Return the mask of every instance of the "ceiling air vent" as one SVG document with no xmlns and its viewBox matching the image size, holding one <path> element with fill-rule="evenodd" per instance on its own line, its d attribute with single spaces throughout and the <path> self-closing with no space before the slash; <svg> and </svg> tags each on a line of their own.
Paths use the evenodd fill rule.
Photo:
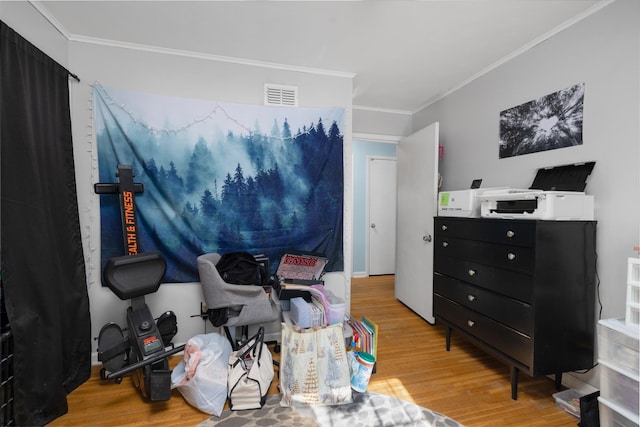
<svg viewBox="0 0 640 427">
<path fill-rule="evenodd" d="M 264 88 L 264 104 L 267 105 L 287 106 L 298 107 L 298 87 L 294 86 L 288 86 L 272 84 L 265 84 Z"/>
</svg>

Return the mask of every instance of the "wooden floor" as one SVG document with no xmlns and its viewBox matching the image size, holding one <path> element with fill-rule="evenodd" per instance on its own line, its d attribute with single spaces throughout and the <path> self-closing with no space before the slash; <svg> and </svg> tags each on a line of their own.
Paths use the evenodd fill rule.
<svg viewBox="0 0 640 427">
<path fill-rule="evenodd" d="M 546 377 L 533 379 L 521 373 L 517 402 L 511 399 L 509 368 L 454 334 L 450 353 L 445 350 L 444 328 L 427 323 L 394 298 L 393 276 L 378 276 L 362 279 L 353 279 L 351 313 L 356 318 L 366 315 L 379 324 L 380 328 L 377 369 L 370 382 L 368 391 L 392 395 L 444 414 L 467 426 L 576 426 L 577 420 L 556 407 L 552 395 L 555 391 L 553 381 Z M 48 425 L 56 426 L 193 426 L 210 417 L 186 403 L 176 390 L 168 402 L 146 402 L 127 376 L 121 384 L 100 381 L 98 367 L 94 367 L 91 378 L 68 396 L 69 412 Z M 272 385 L 270 393 L 277 394 L 277 378 Z M 177 357 L 172 360 L 172 365 L 179 361 Z"/>
</svg>

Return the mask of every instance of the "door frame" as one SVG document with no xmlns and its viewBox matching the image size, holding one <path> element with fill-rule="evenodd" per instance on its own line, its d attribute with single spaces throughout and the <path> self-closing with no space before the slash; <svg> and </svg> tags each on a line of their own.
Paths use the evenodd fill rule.
<svg viewBox="0 0 640 427">
<path fill-rule="evenodd" d="M 365 269 L 367 276 L 370 276 L 370 267 L 369 263 L 370 259 L 370 245 L 369 230 L 371 222 L 370 219 L 370 186 L 371 182 L 370 175 L 370 166 L 372 160 L 392 160 L 396 161 L 396 167 L 397 165 L 397 156 L 367 155 L 365 160 L 366 162 L 366 174 L 365 178 L 366 182 L 365 209 L 365 225 L 364 223 L 365 231 L 364 235 L 365 237 Z M 397 205 L 393 207 L 397 209 Z M 396 190 L 396 196 L 397 194 L 397 188 Z"/>
</svg>

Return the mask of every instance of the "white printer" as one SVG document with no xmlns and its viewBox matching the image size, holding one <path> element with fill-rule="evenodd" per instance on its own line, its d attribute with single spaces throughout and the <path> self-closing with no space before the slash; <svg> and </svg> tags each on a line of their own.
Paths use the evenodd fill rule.
<svg viewBox="0 0 640 427">
<path fill-rule="evenodd" d="M 438 216 L 469 217 L 481 217 L 481 209 L 479 196 L 487 191 L 494 191 L 506 189 L 506 187 L 490 188 L 486 189 L 474 188 L 464 190 L 448 191 L 440 192 L 438 196 Z"/>
<path fill-rule="evenodd" d="M 539 169 L 533 183 L 529 189 L 507 189 L 487 190 L 477 196 L 480 207 L 482 217 L 491 218 L 526 219 L 555 220 L 594 220 L 594 197 L 584 193 L 587 179 L 593 169 L 595 162 L 577 164 Z"/>
</svg>

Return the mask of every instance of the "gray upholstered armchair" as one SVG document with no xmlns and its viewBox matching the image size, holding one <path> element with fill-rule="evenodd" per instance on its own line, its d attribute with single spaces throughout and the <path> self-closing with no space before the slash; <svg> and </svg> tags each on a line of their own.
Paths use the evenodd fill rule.
<svg viewBox="0 0 640 427">
<path fill-rule="evenodd" d="M 203 290 L 205 302 L 207 306 L 209 319 L 214 326 L 223 326 L 228 337 L 235 349 L 236 343 L 230 332 L 229 327 L 264 324 L 279 320 L 281 315 L 279 307 L 271 300 L 262 286 L 240 285 L 226 283 L 219 274 L 216 265 L 222 256 L 217 253 L 208 253 L 198 257 L 197 262 L 201 285 Z M 222 308 L 224 321 L 213 322 L 212 313 L 220 313 Z"/>
</svg>

